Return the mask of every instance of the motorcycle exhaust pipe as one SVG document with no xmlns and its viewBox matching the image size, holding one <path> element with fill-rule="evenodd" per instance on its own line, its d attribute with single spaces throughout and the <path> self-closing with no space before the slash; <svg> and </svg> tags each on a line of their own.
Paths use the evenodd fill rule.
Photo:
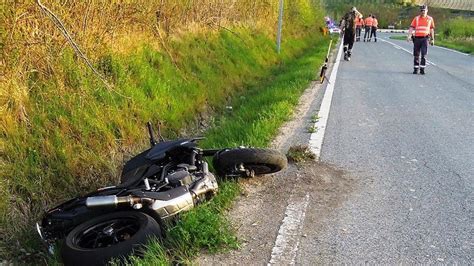
<svg viewBox="0 0 474 266">
<path fill-rule="evenodd" d="M 118 197 L 114 195 L 109 195 L 111 196 L 102 196 L 88 197 L 86 200 L 86 205 L 88 208 L 107 207 L 128 206 L 132 207 L 136 204 L 147 203 L 151 200 L 150 199 L 144 198 L 134 197 L 129 195 L 129 196 Z"/>
</svg>

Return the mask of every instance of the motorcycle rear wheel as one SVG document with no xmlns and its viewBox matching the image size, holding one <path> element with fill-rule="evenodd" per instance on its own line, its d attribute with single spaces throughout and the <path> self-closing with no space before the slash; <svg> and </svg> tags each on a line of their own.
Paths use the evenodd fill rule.
<svg viewBox="0 0 474 266">
<path fill-rule="evenodd" d="M 238 148 L 236 149 L 230 149 L 217 153 L 213 158 L 213 164 L 216 171 L 219 176 L 235 175 L 239 168 L 243 167 L 244 169 L 252 171 L 256 175 L 261 175 L 274 173 L 281 170 L 287 166 L 287 157 L 278 151 L 272 149 L 250 148 Z"/>
<path fill-rule="evenodd" d="M 120 257 L 124 258 L 129 255 L 140 250 L 149 240 L 152 236 L 159 237 L 161 233 L 160 227 L 156 220 L 144 213 L 133 211 L 123 211 L 121 212 L 115 212 L 96 217 L 79 225 L 68 234 L 61 250 L 61 254 L 65 265 L 104 265 L 111 259 L 115 257 Z"/>
</svg>

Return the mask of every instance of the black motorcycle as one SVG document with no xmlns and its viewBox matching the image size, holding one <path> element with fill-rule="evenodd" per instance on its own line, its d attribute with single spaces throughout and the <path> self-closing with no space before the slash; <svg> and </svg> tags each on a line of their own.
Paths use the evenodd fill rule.
<svg viewBox="0 0 474 266">
<path fill-rule="evenodd" d="M 61 255 L 66 265 L 92 265 L 103 264 L 113 257 L 126 256 L 137 250 L 152 237 L 162 237 L 162 229 L 163 221 L 169 220 L 178 214 L 191 208 L 215 195 L 218 190 L 218 184 L 214 175 L 209 169 L 204 157 L 213 156 L 212 163 L 218 176 L 225 177 L 250 177 L 278 172 L 286 166 L 287 158 L 277 150 L 250 148 L 214 149 L 200 149 L 196 143 L 200 138 L 182 139 L 171 141 L 164 141 L 159 132 L 160 142 L 155 141 L 150 123 L 147 123 L 151 147 L 129 160 L 124 166 L 119 185 L 102 188 L 85 196 L 74 198 L 48 211 L 36 226 L 38 233 L 51 251 L 56 243 L 61 243 Z"/>
</svg>

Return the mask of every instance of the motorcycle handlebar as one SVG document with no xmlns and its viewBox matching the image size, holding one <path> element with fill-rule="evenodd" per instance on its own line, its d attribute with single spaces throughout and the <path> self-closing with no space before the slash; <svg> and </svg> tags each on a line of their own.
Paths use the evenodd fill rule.
<svg viewBox="0 0 474 266">
<path fill-rule="evenodd" d="M 150 143 L 152 147 L 156 145 L 156 140 L 155 140 L 152 127 L 151 122 L 147 122 L 147 127 L 149 135 L 150 141 Z"/>
</svg>

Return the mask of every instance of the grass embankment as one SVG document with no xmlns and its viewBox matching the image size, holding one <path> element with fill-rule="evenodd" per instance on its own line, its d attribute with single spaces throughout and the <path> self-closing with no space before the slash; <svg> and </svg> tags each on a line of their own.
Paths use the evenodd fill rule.
<svg viewBox="0 0 474 266">
<path fill-rule="evenodd" d="M 60 10 L 60 17 L 69 16 L 66 24 L 98 70 L 114 88 L 109 89 L 87 68 L 48 19 L 31 2 L 0 6 L 2 25 L 8 25 L 1 32 L 0 49 L 1 54 L 0 63 L 0 128 L 0 195 L 4 200 L 0 202 L 0 257 L 21 260 L 38 250 L 38 238 L 33 230 L 35 221 L 40 217 L 43 211 L 61 201 L 97 188 L 117 182 L 121 166 L 125 160 L 148 145 L 144 123 L 148 121 L 162 121 L 165 137 L 170 138 L 184 134 L 200 124 L 212 121 L 208 115 L 221 112 L 236 94 L 245 98 L 233 99 L 233 116 L 241 112 L 247 116 L 224 118 L 216 122 L 217 128 L 208 134 L 210 138 L 203 145 L 224 146 L 236 144 L 260 146 L 267 142 L 283 116 L 283 109 L 292 106 L 269 92 L 266 97 L 251 96 L 273 84 L 272 79 L 279 80 L 282 69 L 317 43 L 318 29 L 323 21 L 321 12 L 307 0 L 285 2 L 285 24 L 282 54 L 277 56 L 274 46 L 277 4 L 249 5 L 255 1 L 242 1 L 231 5 L 224 1 L 218 5 L 210 5 L 196 0 L 195 7 L 181 6 L 174 1 L 128 3 L 121 5 L 110 3 L 101 7 L 87 2 L 50 3 L 52 10 Z M 261 99 L 257 111 L 243 108 L 247 102 L 252 103 L 257 99 Z M 285 86 L 293 87 L 295 81 L 286 80 Z M 244 122 L 242 129 L 233 125 Z M 180 243 L 186 243 L 187 236 L 183 236 Z M 209 244 L 198 245 L 213 250 Z M 217 135 L 230 134 L 218 139 Z"/>
<path fill-rule="evenodd" d="M 296 59 L 288 61 L 281 66 L 274 69 L 268 77 L 255 84 L 244 94 L 232 101 L 233 111 L 229 114 L 221 116 L 212 128 L 208 130 L 202 146 L 207 147 L 231 147 L 243 144 L 258 147 L 263 147 L 267 146 L 282 124 L 290 117 L 302 92 L 317 75 L 318 68 L 324 59 L 328 43 L 327 39 L 319 39 L 308 49 Z M 186 263 L 203 249 L 213 252 L 224 248 L 234 248 L 238 246 L 238 241 L 233 234 L 233 230 L 222 215 L 224 211 L 238 194 L 239 190 L 238 185 L 233 182 L 220 182 L 221 190 L 216 198 L 184 215 L 175 227 L 170 228 L 168 234 L 169 238 L 161 245 L 156 241 L 151 244 L 144 258 L 132 258 L 132 265 L 154 265 L 174 263 Z"/>
<path fill-rule="evenodd" d="M 435 41 L 437 45 L 443 46 L 470 54 L 474 54 L 474 18 L 467 19 L 461 18 L 457 18 L 455 19 L 449 20 L 440 25 L 440 27 L 435 31 L 438 33 L 437 37 Z"/>
<path fill-rule="evenodd" d="M 470 54 L 474 54 L 474 19 L 469 19 L 458 18 L 449 20 L 439 25 L 435 31 L 435 45 L 449 48 Z M 406 36 L 392 36 L 389 38 L 400 40 L 406 40 Z"/>
</svg>

